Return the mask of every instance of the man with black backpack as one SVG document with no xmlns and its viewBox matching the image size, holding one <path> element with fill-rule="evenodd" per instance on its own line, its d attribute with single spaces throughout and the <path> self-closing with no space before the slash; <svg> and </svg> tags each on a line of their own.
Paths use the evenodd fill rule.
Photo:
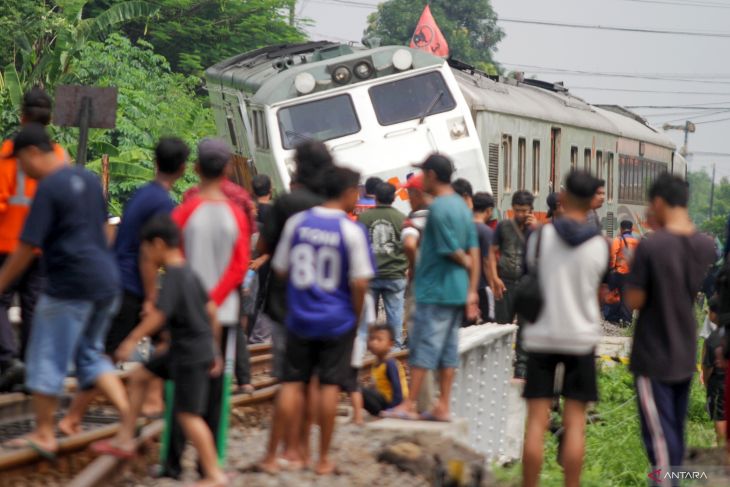
<svg viewBox="0 0 730 487">
<path fill-rule="evenodd" d="M 565 398 L 563 419 L 564 431 L 560 461 L 565 471 L 565 486 L 579 486 L 584 452 L 585 418 L 586 404 L 597 400 L 597 383 L 594 350 L 601 337 L 600 312 L 598 297 L 602 279 L 606 271 L 608 260 L 608 246 L 595 225 L 589 224 L 587 216 L 599 181 L 587 172 L 573 170 L 566 178 L 565 189 L 560 196 L 563 213 L 561 217 L 533 232 L 528 241 L 526 257 L 529 274 L 537 276 L 542 304 L 533 324 L 525 324 L 523 334 L 524 346 L 528 354 L 526 383 L 523 395 L 527 401 L 528 415 L 523 460 L 523 487 L 537 486 L 543 458 L 544 435 L 548 426 L 553 397 L 558 393 Z M 518 299 L 517 311 L 527 316 Z M 555 382 L 563 385 L 556 392 Z"/>
<path fill-rule="evenodd" d="M 616 302 L 607 304 L 604 312 L 606 320 L 626 326 L 630 324 L 632 316 L 631 312 L 626 307 L 621 297 L 623 293 L 624 283 L 630 271 L 634 253 L 640 241 L 632 234 L 633 224 L 630 220 L 623 220 L 620 224 L 621 234 L 613 239 L 610 252 L 610 270 L 609 287 L 611 291 L 615 293 L 616 298 Z"/>
</svg>

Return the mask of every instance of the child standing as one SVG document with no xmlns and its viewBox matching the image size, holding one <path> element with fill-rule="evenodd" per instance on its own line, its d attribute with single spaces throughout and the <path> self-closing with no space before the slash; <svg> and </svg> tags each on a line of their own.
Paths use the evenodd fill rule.
<svg viewBox="0 0 730 487">
<path fill-rule="evenodd" d="M 156 308 L 150 310 L 143 320 L 117 348 L 116 358 L 123 362 L 131 356 L 138 341 L 157 332 L 167 323 L 171 336 L 170 350 L 157 356 L 142 367 L 135 369 L 129 380 L 129 390 L 132 413 L 123 423 L 115 439 L 95 443 L 92 448 L 98 453 L 128 458 L 135 454 L 134 433 L 137 419 L 149 385 L 156 377 L 172 380 L 175 384 L 175 404 L 176 418 L 197 451 L 204 476 L 199 485 L 225 485 L 228 479 L 218 465 L 213 435 L 203 418 L 206 411 L 211 378 L 220 374 L 221 362 L 213 336 L 217 331 L 216 306 L 211 302 L 201 281 L 186 262 L 180 248 L 180 231 L 168 215 L 159 215 L 150 220 L 143 228 L 141 234 L 143 252 L 154 264 L 165 268 Z"/>
<path fill-rule="evenodd" d="M 378 416 L 381 411 L 398 406 L 408 394 L 408 387 L 405 372 L 402 364 L 393 358 L 386 358 L 394 344 L 394 337 L 392 328 L 385 324 L 371 326 L 368 341 L 368 349 L 377 359 L 371 370 L 371 376 L 375 387 L 363 388 L 362 392 L 365 408 L 372 416 Z"/>
<path fill-rule="evenodd" d="M 726 434 L 725 403 L 725 382 L 727 363 L 723 356 L 722 347 L 724 340 L 725 327 L 718 327 L 705 339 L 702 356 L 702 378 L 707 391 L 707 405 L 710 418 L 715 424 L 717 439 L 719 446 L 725 442 Z M 718 323 L 718 312 L 719 304 L 716 297 L 709 301 L 709 322 Z"/>
<path fill-rule="evenodd" d="M 359 174 L 346 168 L 332 167 L 325 171 L 322 178 L 322 187 L 327 199 L 322 205 L 295 215 L 288 220 L 272 261 L 272 268 L 282 278 L 287 279 L 286 354 L 279 401 L 282 416 L 287 422 L 288 447 L 295 452 L 299 450 L 305 384 L 309 382 L 316 370 L 320 386 L 319 407 L 316 414 L 320 427 L 320 456 L 314 472 L 321 475 L 334 473 L 335 467 L 328 455 L 334 427 L 339 388 L 350 379 L 352 350 L 358 319 L 361 315 L 369 282 L 374 274 L 368 241 L 364 230 L 346 215 L 354 209 L 358 199 Z M 297 460 L 303 466 L 305 457 Z"/>
</svg>

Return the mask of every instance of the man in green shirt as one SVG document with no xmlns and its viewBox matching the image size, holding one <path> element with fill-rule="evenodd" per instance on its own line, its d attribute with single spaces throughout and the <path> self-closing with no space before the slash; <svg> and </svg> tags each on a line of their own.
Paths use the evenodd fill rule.
<svg viewBox="0 0 730 487">
<path fill-rule="evenodd" d="M 459 365 L 458 344 L 458 332 L 464 318 L 475 319 L 478 315 L 479 245 L 472 215 L 461 196 L 455 193 L 450 184 L 454 164 L 446 157 L 435 153 L 417 166 L 423 170 L 425 191 L 435 196 L 423 234 L 415 275 L 415 289 L 416 309 L 413 319 L 414 323 L 409 340 L 411 374 L 410 397 L 385 416 L 416 419 L 416 402 L 427 370 L 439 369 L 440 393 L 438 401 L 433 409 L 420 415 L 422 419 L 445 421 L 450 419 L 449 404 L 455 369 Z"/>
<path fill-rule="evenodd" d="M 386 182 L 381 182 L 375 188 L 375 208 L 366 211 L 359 216 L 359 220 L 367 229 L 369 238 L 376 261 L 377 269 L 376 277 L 371 282 L 370 287 L 376 306 L 382 296 L 388 324 L 392 329 L 396 348 L 400 349 L 403 345 L 402 339 L 404 304 L 404 300 L 406 284 L 406 272 L 408 265 L 400 237 L 405 217 L 400 211 L 392 207 L 395 197 L 396 189 L 394 185 Z"/>
</svg>

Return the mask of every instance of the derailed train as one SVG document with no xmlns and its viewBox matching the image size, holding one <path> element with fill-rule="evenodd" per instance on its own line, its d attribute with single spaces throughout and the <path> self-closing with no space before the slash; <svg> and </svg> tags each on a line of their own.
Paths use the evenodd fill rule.
<svg viewBox="0 0 730 487">
<path fill-rule="evenodd" d="M 606 181 L 607 201 L 599 213 L 606 233 L 611 236 L 622 218 L 630 218 L 641 228 L 646 202 L 646 188 L 664 170 L 686 177 L 686 164 L 671 140 L 634 114 L 617 106 L 594 106 L 570 94 L 564 86 L 535 80 L 503 79 L 487 75 L 458 61 L 447 61 L 415 49 L 399 46 L 360 48 L 327 42 L 315 42 L 296 45 L 272 46 L 230 58 L 206 70 L 206 80 L 218 131 L 231 142 L 239 156 L 255 171 L 270 175 L 278 191 L 288 188 L 293 167 L 293 149 L 302 140 L 315 139 L 325 141 L 339 163 L 359 170 L 364 177 L 377 176 L 396 184 L 404 182 L 413 171 L 411 165 L 435 150 L 453 158 L 457 177 L 467 178 L 476 189 L 493 193 L 499 213 L 509 213 L 512 192 L 523 189 L 534 193 L 537 213 L 545 212 L 547 194 L 559 190 L 561 178 L 572 168 L 586 168 Z M 401 190 L 395 206 L 407 211 L 407 193 Z"/>
</svg>

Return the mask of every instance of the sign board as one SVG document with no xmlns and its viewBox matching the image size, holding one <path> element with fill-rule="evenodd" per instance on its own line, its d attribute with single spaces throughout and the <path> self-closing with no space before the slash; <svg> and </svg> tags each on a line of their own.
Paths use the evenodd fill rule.
<svg viewBox="0 0 730 487">
<path fill-rule="evenodd" d="M 88 136 L 89 128 L 114 128 L 116 123 L 117 87 L 94 87 L 75 85 L 62 85 L 57 88 L 55 94 L 56 102 L 53 117 L 53 123 L 60 126 L 79 127 L 79 142 L 77 152 L 77 164 L 86 164 Z"/>
</svg>

